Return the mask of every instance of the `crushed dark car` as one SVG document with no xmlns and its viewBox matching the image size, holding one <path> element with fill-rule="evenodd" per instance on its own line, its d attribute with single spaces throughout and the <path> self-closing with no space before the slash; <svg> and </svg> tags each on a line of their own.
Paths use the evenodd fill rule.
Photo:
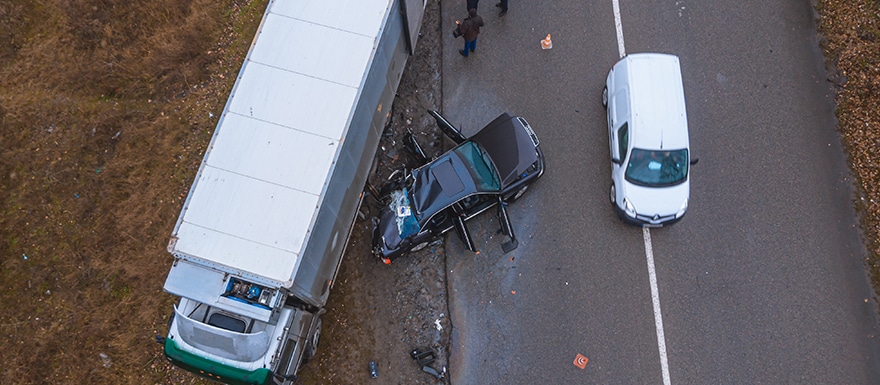
<svg viewBox="0 0 880 385">
<path fill-rule="evenodd" d="M 471 137 L 466 137 L 436 111 L 429 111 L 444 134 L 456 144 L 454 148 L 433 159 L 427 157 L 419 144 L 411 134 L 406 136 L 405 143 L 421 162 L 421 166 L 411 170 L 404 169 L 395 171 L 378 193 L 383 206 L 379 215 L 374 220 L 372 252 L 386 264 L 398 257 L 421 250 L 453 229 L 469 250 L 476 251 L 475 244 L 466 225 L 467 221 L 492 208 L 496 207 L 502 233 L 511 239 L 501 246 L 505 253 L 515 249 L 518 245 L 506 208 L 507 204 L 518 199 L 544 173 L 544 159 L 537 136 L 524 118 L 503 113 Z"/>
</svg>

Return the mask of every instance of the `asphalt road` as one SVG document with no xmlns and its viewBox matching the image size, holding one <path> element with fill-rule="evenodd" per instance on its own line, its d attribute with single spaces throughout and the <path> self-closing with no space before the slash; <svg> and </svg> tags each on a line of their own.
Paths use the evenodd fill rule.
<svg viewBox="0 0 880 385">
<path fill-rule="evenodd" d="M 448 278 L 453 339 L 449 368 L 452 384 L 618 383 L 723 384 L 783 383 L 880 384 L 880 349 L 876 308 L 861 260 L 864 254 L 852 205 L 851 183 L 834 124 L 834 108 L 815 34 L 810 1 L 619 1 L 619 18 L 624 41 L 618 45 L 613 0 L 538 2 L 513 1 L 507 17 L 499 18 L 493 1 L 483 1 L 479 8 L 486 23 L 473 56 L 463 59 L 457 52 L 464 43 L 448 34 L 443 42 L 443 108 L 446 116 L 470 134 L 503 111 L 526 117 L 536 131 L 547 158 L 547 174 L 509 209 L 521 246 L 503 255 L 497 219 L 487 214 L 471 227 L 481 253 L 467 252 L 455 237 L 448 239 Z M 690 213 L 677 225 L 648 232 L 619 223 L 608 201 L 610 162 L 600 94 L 607 71 L 619 57 L 621 46 L 627 52 L 667 52 L 681 56 L 693 155 L 701 160 L 692 170 Z M 443 2 L 443 27 L 451 32 L 453 20 L 465 17 L 464 1 Z M 654 261 L 661 318 L 655 315 L 647 256 Z M 539 41 L 552 33 L 553 49 L 542 51 Z M 589 359 L 583 370 L 573 364 L 578 353 Z"/>
</svg>

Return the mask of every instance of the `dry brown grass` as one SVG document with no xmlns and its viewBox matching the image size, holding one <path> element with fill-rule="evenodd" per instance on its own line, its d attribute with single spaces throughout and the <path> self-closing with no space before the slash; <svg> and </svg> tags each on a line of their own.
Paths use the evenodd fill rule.
<svg viewBox="0 0 880 385">
<path fill-rule="evenodd" d="M 181 382 L 179 371 L 169 369 L 152 337 L 163 332 L 174 299 L 161 290 L 171 259 L 164 249 L 181 205 L 266 4 L 266 0 L 126 0 L 41 0 L 0 1 L 0 191 L 4 191 L 0 217 L 2 267 L 0 298 L 5 309 L 0 313 L 1 384 L 75 383 L 80 384 L 164 383 Z"/>
<path fill-rule="evenodd" d="M 817 6 L 820 13 L 819 31 L 823 38 L 823 48 L 830 67 L 837 70 L 830 78 L 837 86 L 838 126 L 848 153 L 850 167 L 858 183 L 861 197 L 856 203 L 862 217 L 863 233 L 867 239 L 870 255 L 866 262 L 871 274 L 876 293 L 880 295 L 880 4 L 875 0 L 820 0 Z"/>
</svg>

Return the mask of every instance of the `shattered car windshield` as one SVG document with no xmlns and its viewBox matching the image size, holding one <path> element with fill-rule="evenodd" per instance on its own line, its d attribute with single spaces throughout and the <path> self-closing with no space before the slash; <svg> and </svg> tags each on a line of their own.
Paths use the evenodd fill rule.
<svg viewBox="0 0 880 385">
<path fill-rule="evenodd" d="M 469 167 L 468 168 L 474 180 L 478 190 L 483 191 L 495 191 L 500 190 L 500 184 L 497 173 L 488 156 L 476 143 L 470 141 L 465 143 L 453 150 Z"/>
<path fill-rule="evenodd" d="M 396 215 L 397 228 L 401 239 L 404 239 L 419 232 L 420 228 L 414 212 L 411 208 L 408 195 L 408 191 L 406 188 L 392 192 L 390 207 Z"/>
<path fill-rule="evenodd" d="M 634 148 L 630 157 L 625 174 L 626 180 L 637 185 L 652 187 L 662 187 L 680 184 L 686 180 L 688 173 L 688 149 L 670 151 L 660 150 L 647 150 Z"/>
</svg>

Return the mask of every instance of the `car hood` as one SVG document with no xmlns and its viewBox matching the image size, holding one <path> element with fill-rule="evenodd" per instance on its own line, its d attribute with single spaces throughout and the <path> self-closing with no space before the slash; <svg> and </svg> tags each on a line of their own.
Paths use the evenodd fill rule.
<svg viewBox="0 0 880 385">
<path fill-rule="evenodd" d="M 661 217 L 676 214 L 684 203 L 689 199 L 689 178 L 682 183 L 674 186 L 664 187 L 646 187 L 633 184 L 629 182 L 624 182 L 624 188 L 623 195 L 633 206 L 638 214 L 650 217 L 657 215 Z"/>
<path fill-rule="evenodd" d="M 374 248 L 378 246 L 384 250 L 396 250 L 401 242 L 401 236 L 398 225 L 397 215 L 390 207 L 386 205 L 381 210 L 376 228 L 374 229 L 373 240 L 373 244 Z"/>
<path fill-rule="evenodd" d="M 508 186 L 519 178 L 522 173 L 537 161 L 536 145 L 529 133 L 523 126 L 522 122 L 506 113 L 503 113 L 474 135 L 471 139 L 480 144 L 490 156 L 500 177 L 502 189 Z"/>
</svg>

